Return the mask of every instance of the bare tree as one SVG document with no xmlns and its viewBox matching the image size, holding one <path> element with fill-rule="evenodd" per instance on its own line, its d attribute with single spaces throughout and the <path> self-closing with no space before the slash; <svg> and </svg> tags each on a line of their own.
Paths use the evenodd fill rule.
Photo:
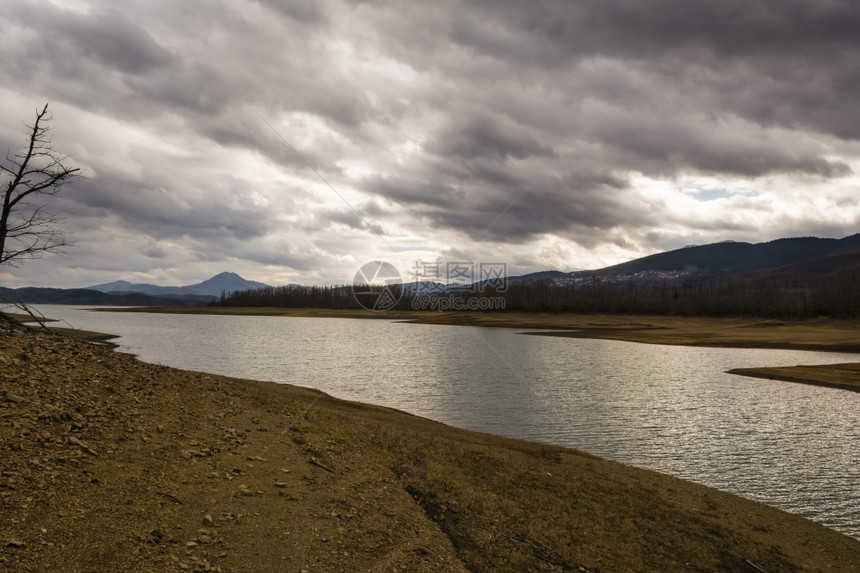
<svg viewBox="0 0 860 573">
<path fill-rule="evenodd" d="M 60 225 L 61 219 L 47 212 L 47 201 L 61 192 L 64 186 L 80 175 L 80 169 L 68 166 L 69 158 L 56 152 L 52 145 L 48 124 L 51 118 L 47 103 L 41 111 L 37 111 L 34 123 L 27 126 L 29 139 L 26 149 L 13 156 L 7 154 L 4 162 L 0 164 L 0 192 L 3 202 L 0 218 L 0 265 L 8 264 L 13 266 L 22 261 L 40 258 L 44 253 L 60 251 L 67 243 L 65 234 Z"/>
</svg>

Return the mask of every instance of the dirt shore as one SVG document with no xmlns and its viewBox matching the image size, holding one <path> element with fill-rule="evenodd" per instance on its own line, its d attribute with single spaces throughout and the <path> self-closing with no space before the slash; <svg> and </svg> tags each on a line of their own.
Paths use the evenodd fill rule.
<svg viewBox="0 0 860 573">
<path fill-rule="evenodd" d="M 142 307 L 118 309 L 95 309 L 126 312 L 315 317 L 356 318 L 406 321 L 418 323 L 517 328 L 530 329 L 526 334 L 583 338 L 597 338 L 655 344 L 716 347 L 774 348 L 860 353 L 860 321 L 824 318 L 799 321 L 785 321 L 773 319 L 741 318 L 687 317 L 659 315 L 595 315 L 556 313 L 392 311 L 378 312 L 355 310 L 299 309 L 262 307 Z"/>
<path fill-rule="evenodd" d="M 832 387 L 856 392 L 860 392 L 860 363 L 842 363 L 844 364 L 820 365 L 802 365 L 786 367 L 771 367 L 743 368 L 728 370 L 729 373 L 758 378 L 780 380 L 784 381 Z"/>
<path fill-rule="evenodd" d="M 860 542 L 802 518 L 716 490 L 565 449 L 460 430 L 397 411 L 337 400 L 315 391 L 289 386 L 226 378 L 142 363 L 130 356 L 55 335 L 0 335 L 0 570 L 11 571 L 451 571 L 853 571 L 860 562 Z"/>
</svg>

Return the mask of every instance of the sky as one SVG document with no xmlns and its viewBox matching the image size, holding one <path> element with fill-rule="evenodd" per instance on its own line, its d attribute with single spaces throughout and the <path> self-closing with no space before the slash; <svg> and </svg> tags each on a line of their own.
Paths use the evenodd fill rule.
<svg viewBox="0 0 860 573">
<path fill-rule="evenodd" d="M 509 276 L 550 269 L 567 271 L 600 267 L 683 246 L 730 240 L 757 242 L 792 236 L 844 237 L 860 231 L 860 2 L 834 0 L 406 1 L 147 0 L 99 1 L 0 0 L 0 157 L 20 151 L 37 108 L 49 103 L 54 148 L 84 173 L 48 204 L 74 242 L 64 253 L 0 269 L 0 285 L 78 287 L 121 279 L 167 285 L 194 284 L 224 270 L 270 284 L 347 284 L 368 261 L 389 261 L 408 279 L 429 262 L 505 263 Z"/>
</svg>

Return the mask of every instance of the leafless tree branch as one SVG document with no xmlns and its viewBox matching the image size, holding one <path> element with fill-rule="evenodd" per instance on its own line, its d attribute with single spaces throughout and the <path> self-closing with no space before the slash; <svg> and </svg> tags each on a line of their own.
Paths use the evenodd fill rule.
<svg viewBox="0 0 860 573">
<path fill-rule="evenodd" d="M 56 152 L 53 147 L 48 124 L 52 119 L 47 104 L 38 112 L 32 125 L 27 125 L 28 132 L 26 149 L 14 155 L 7 152 L 4 162 L 0 162 L 0 198 L 3 202 L 0 214 L 0 265 L 7 264 L 13 266 L 22 261 L 36 259 L 49 252 L 60 252 L 68 244 L 65 233 L 60 226 L 63 220 L 46 212 L 47 205 L 46 198 L 58 195 L 68 183 L 80 176 L 80 169 L 68 166 L 69 157 Z"/>
</svg>

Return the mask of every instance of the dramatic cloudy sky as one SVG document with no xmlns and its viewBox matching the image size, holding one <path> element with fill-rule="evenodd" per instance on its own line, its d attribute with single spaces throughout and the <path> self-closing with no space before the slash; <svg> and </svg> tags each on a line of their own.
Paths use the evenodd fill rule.
<svg viewBox="0 0 860 573">
<path fill-rule="evenodd" d="M 73 158 L 86 174 L 51 205 L 77 243 L 66 254 L 0 271 L 0 285 L 80 286 L 118 279 L 165 284 L 191 284 L 226 269 L 272 284 L 349 282 L 363 262 L 389 260 L 408 274 L 416 261 L 505 261 L 511 274 L 551 268 L 566 270 L 593 268 L 693 243 L 809 235 L 840 237 L 860 231 L 860 4 L 852 0 L 661 0 L 344 2 L 305 0 L 95 1 L 1 0 L 0 5 L 0 152 L 17 151 L 37 107 L 50 102 L 55 148 Z"/>
</svg>

